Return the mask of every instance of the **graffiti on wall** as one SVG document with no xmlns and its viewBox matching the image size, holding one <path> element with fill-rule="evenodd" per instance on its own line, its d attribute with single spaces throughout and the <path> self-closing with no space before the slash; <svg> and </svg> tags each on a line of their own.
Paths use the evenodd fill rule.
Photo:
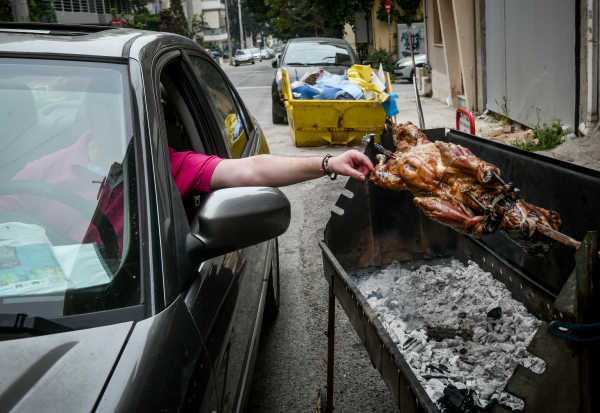
<svg viewBox="0 0 600 413">
<path fill-rule="evenodd" d="M 401 40 L 402 46 L 400 52 L 404 57 L 410 56 L 410 41 L 409 32 L 412 32 L 412 45 L 414 54 L 420 54 L 421 42 L 422 40 L 420 28 L 418 31 L 411 31 L 409 30 L 402 32 Z"/>
</svg>

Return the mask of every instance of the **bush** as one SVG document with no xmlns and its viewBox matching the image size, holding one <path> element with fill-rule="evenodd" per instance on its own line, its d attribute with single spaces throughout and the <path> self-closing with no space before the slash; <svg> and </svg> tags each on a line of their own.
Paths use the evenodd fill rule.
<svg viewBox="0 0 600 413">
<path fill-rule="evenodd" d="M 539 117 L 540 108 L 536 109 L 538 117 L 537 125 L 532 126 L 534 139 L 530 141 L 518 139 L 511 146 L 530 151 L 549 150 L 561 144 L 563 137 L 571 133 L 571 128 L 563 129 L 560 119 L 553 119 L 551 123 L 541 122 L 540 115 Z"/>
<path fill-rule="evenodd" d="M 367 56 L 367 61 L 372 61 L 375 68 L 378 68 L 381 63 L 383 65 L 383 69 L 387 72 L 392 73 L 391 69 L 393 68 L 394 62 L 392 58 L 392 68 L 390 68 L 389 63 L 390 59 L 390 55 L 387 49 L 383 48 L 380 43 L 379 48 L 375 49 L 372 53 Z"/>
</svg>

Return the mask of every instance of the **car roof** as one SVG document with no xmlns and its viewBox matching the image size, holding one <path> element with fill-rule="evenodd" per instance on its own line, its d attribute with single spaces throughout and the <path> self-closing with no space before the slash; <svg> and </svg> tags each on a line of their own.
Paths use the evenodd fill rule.
<svg viewBox="0 0 600 413">
<path fill-rule="evenodd" d="M 289 41 L 290 43 L 307 42 L 319 42 L 338 43 L 347 43 L 347 41 L 343 39 L 334 38 L 314 37 L 308 37 L 306 38 L 298 38 L 290 39 Z"/>
<path fill-rule="evenodd" d="M 198 46 L 196 43 L 182 36 L 174 34 L 133 29 L 117 28 L 105 26 L 91 26 L 36 23 L 22 23 L 0 22 L 0 53 L 19 53 L 72 55 L 83 56 L 117 58 L 128 57 L 129 47 L 134 40 L 140 37 L 147 36 L 173 37 L 179 43 L 187 43 Z"/>
</svg>

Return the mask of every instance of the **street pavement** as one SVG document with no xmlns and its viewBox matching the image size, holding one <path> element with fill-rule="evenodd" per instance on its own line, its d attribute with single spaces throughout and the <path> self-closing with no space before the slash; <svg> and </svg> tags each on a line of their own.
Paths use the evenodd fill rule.
<svg viewBox="0 0 600 413">
<path fill-rule="evenodd" d="M 333 209 L 342 212 L 334 206 L 346 182 L 345 177 L 332 181 L 325 177 L 281 189 L 291 201 L 292 219 L 289 230 L 279 238 L 281 304 L 280 313 L 273 323 L 263 326 L 247 412 L 307 412 L 315 410 L 318 389 L 326 386 L 327 337 L 323 334 L 327 327 L 328 287 L 323 275 L 322 258 L 318 243 L 323 237 L 323 231 Z M 338 412 L 398 412 L 388 390 L 376 369 L 372 365 L 367 353 L 341 307 L 337 304 L 336 313 L 334 403 Z M 236 67 L 229 66 L 224 69 L 252 114 L 258 121 L 268 142 L 272 154 L 284 156 L 323 156 L 328 153 L 335 155 L 342 153 L 347 148 L 295 148 L 287 125 L 273 125 L 271 115 L 271 85 L 275 70 L 271 66 L 271 59 L 260 63 Z"/>
</svg>

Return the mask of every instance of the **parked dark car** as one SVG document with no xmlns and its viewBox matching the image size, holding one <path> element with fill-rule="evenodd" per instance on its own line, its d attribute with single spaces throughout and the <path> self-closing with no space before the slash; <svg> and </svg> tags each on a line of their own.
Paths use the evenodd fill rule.
<svg viewBox="0 0 600 413">
<path fill-rule="evenodd" d="M 245 411 L 262 322 L 275 316 L 279 305 L 279 274 L 277 236 L 286 231 L 290 218 L 289 201 L 279 190 L 270 188 L 231 188 L 182 199 L 171 173 L 170 148 L 179 153 L 189 151 L 227 158 L 241 158 L 269 152 L 261 129 L 222 70 L 197 43 L 179 35 L 106 27 L 0 23 L 0 247 L 0 353 L 3 357 L 0 372 L 2 411 L 61 412 L 204 412 Z"/>
<path fill-rule="evenodd" d="M 272 84 L 272 119 L 274 124 L 282 124 L 287 116 L 281 93 L 281 67 L 286 68 L 289 72 L 291 82 L 298 80 L 307 72 L 314 72 L 322 68 L 333 74 L 344 74 L 347 69 L 355 64 L 359 64 L 358 58 L 349 43 L 344 40 L 331 38 L 296 38 L 288 41 L 281 55 L 271 63 L 276 70 Z"/>
</svg>

